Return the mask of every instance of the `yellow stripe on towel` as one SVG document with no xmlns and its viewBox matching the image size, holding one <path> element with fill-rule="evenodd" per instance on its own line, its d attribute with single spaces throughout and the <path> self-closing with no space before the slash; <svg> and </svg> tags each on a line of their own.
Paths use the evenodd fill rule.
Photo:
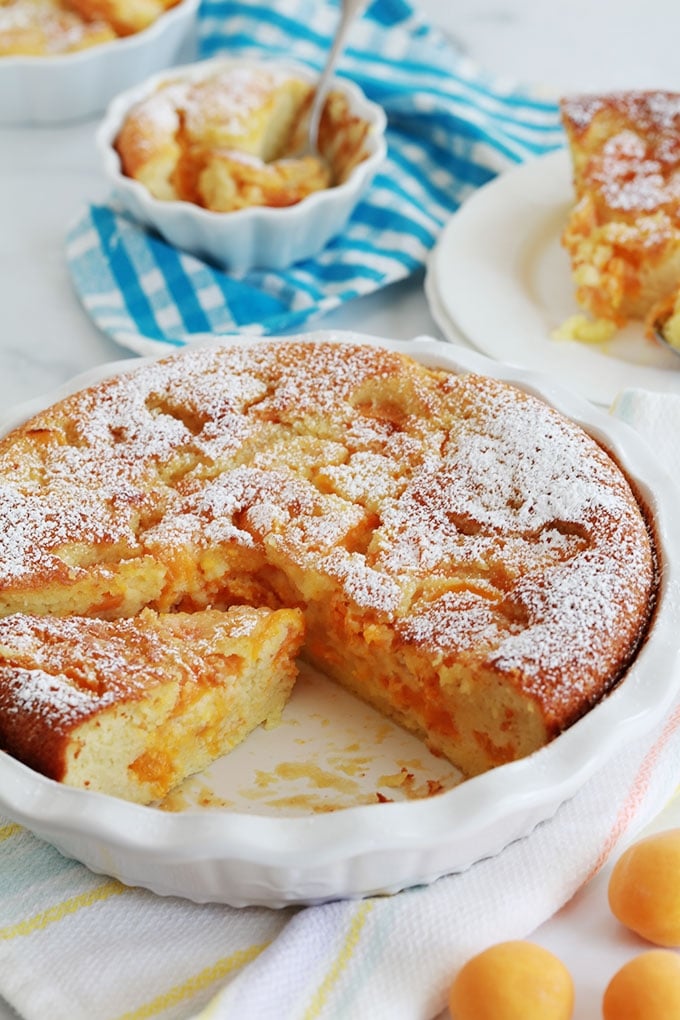
<svg viewBox="0 0 680 1020">
<path fill-rule="evenodd" d="M 87 892 L 63 901 L 32 917 L 0 930 L 0 940 L 10 940 L 16 937 L 30 935 L 77 912 L 81 909 L 102 901 L 126 891 L 127 887 L 114 880 L 110 880 Z"/>
<path fill-rule="evenodd" d="M 145 1020 L 191 997 L 211 984 L 228 976 L 231 972 L 244 966 L 257 957 L 271 942 L 267 942 L 260 944 L 256 944 L 232 954 L 217 961 L 197 974 L 138 1008 L 119 1016 L 116 1020 Z"/>
<path fill-rule="evenodd" d="M 330 993 L 333 986 L 337 981 L 353 955 L 359 943 L 360 935 L 369 914 L 375 906 L 374 902 L 366 901 L 357 909 L 341 949 L 334 963 L 320 986 L 316 992 L 307 1010 L 304 1014 L 303 1020 L 312 1020 L 319 1015 Z"/>
<path fill-rule="evenodd" d="M 23 827 L 15 823 L 12 823 L 0 828 L 0 842 L 4 841 L 12 837 L 17 835 L 23 831 Z"/>
</svg>

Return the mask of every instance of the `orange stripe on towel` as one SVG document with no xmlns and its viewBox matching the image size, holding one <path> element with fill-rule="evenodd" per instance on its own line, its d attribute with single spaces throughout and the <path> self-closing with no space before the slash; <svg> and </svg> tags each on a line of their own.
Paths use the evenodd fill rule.
<svg viewBox="0 0 680 1020">
<path fill-rule="evenodd" d="M 670 716 L 657 740 L 646 754 L 635 777 L 628 796 L 620 810 L 613 826 L 584 884 L 590 881 L 605 864 L 614 848 L 634 817 L 649 787 L 656 766 L 661 754 L 680 725 L 680 704 Z"/>
</svg>

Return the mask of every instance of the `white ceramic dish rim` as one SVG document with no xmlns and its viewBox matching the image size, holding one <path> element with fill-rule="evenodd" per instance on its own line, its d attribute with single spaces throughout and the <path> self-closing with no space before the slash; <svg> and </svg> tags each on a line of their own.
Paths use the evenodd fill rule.
<svg viewBox="0 0 680 1020">
<path fill-rule="evenodd" d="M 361 192 L 365 181 L 374 174 L 386 155 L 387 147 L 385 136 L 387 121 L 383 108 L 367 98 L 360 87 L 348 78 L 336 77 L 332 86 L 348 95 L 352 111 L 372 125 L 366 139 L 367 157 L 354 168 L 347 180 L 333 187 L 314 192 L 294 205 L 283 207 L 256 206 L 227 212 L 215 212 L 183 200 L 163 201 L 155 198 L 142 183 L 121 173 L 119 158 L 113 144 L 127 113 L 133 104 L 152 92 L 164 81 L 186 78 L 195 82 L 222 68 L 262 66 L 263 61 L 250 57 L 230 57 L 222 55 L 165 70 L 118 94 L 110 103 L 96 133 L 95 140 L 106 174 L 119 195 L 129 192 L 154 222 L 169 223 L 189 215 L 199 223 L 217 229 L 247 222 L 266 221 L 273 217 L 279 222 L 293 221 L 303 214 L 311 214 L 318 208 L 337 201 L 351 191 Z M 317 73 L 303 64 L 278 59 L 265 61 L 264 66 L 297 75 L 312 83 L 318 79 Z"/>
<path fill-rule="evenodd" d="M 180 0 L 177 4 L 163 13 L 152 23 L 140 31 L 70 53 L 49 55 L 13 55 L 0 58 L 0 81 L 4 69 L 40 69 L 42 73 L 50 69 L 61 72 L 95 60 L 106 61 L 113 55 L 118 55 L 152 45 L 156 38 L 177 20 L 182 20 L 199 9 L 201 0 Z"/>
<path fill-rule="evenodd" d="M 519 815 L 546 820 L 625 744 L 660 723 L 676 697 L 679 658 L 677 621 L 680 610 L 680 523 L 674 510 L 678 503 L 675 484 L 651 456 L 648 447 L 631 428 L 552 383 L 548 377 L 514 368 L 428 336 L 400 342 L 355 333 L 322 331 L 304 334 L 304 339 L 375 344 L 406 352 L 424 363 L 457 371 L 474 371 L 506 380 L 542 397 L 582 425 L 614 454 L 634 481 L 653 518 L 662 568 L 660 597 L 650 634 L 621 685 L 565 733 L 531 757 L 500 767 L 427 800 L 353 807 L 335 813 L 282 819 L 234 812 L 188 811 L 177 815 L 125 802 L 100 794 L 68 788 L 39 775 L 0 752 L 0 809 L 13 820 L 60 844 L 64 839 L 93 840 L 120 854 L 134 854 L 162 868 L 177 862 L 244 861 L 255 867 L 295 869 L 295 874 L 374 854 L 416 852 L 451 843 L 451 866 L 434 876 L 455 871 L 471 862 L 455 859 L 455 845 L 474 841 L 479 858 L 495 852 L 517 835 L 509 821 Z M 97 380 L 139 366 L 144 359 L 135 358 L 103 366 L 74 379 L 71 384 L 41 400 L 22 405 L 0 421 L 2 432 L 63 395 Z M 433 878 L 418 871 L 400 886 Z M 223 342 L 251 344 L 265 342 L 236 336 Z M 354 895 L 365 889 L 335 889 L 336 895 Z M 508 833 L 503 844 L 499 829 Z"/>
</svg>

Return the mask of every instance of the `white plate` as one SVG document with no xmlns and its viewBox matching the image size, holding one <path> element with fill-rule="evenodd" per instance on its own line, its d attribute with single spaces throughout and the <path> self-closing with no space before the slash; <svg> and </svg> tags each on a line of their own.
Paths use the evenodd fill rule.
<svg viewBox="0 0 680 1020">
<path fill-rule="evenodd" d="M 676 691 L 678 658 L 677 615 L 680 602 L 680 529 L 674 485 L 650 457 L 647 447 L 630 428 L 541 378 L 427 337 L 410 342 L 379 340 L 354 334 L 318 332 L 307 337 L 377 343 L 410 353 L 425 363 L 459 371 L 472 370 L 503 378 L 542 396 L 584 426 L 612 452 L 634 480 L 654 519 L 663 570 L 660 601 L 649 636 L 622 685 L 585 717 L 540 752 L 457 785 L 454 769 L 425 752 L 425 747 L 322 678 L 306 672 L 277 730 L 255 732 L 238 750 L 193 780 L 173 798 L 174 812 L 139 806 L 106 796 L 61 786 L 0 753 L 0 811 L 95 870 L 160 893 L 238 905 L 303 903 L 389 892 L 432 881 L 498 852 L 548 817 L 635 736 L 646 732 L 667 713 Z M 69 391 L 141 363 L 138 359 L 103 367 L 75 380 Z M 0 424 L 6 430 L 38 409 L 36 403 L 22 406 Z M 446 792 L 427 797 L 428 783 L 441 783 Z M 62 391 L 41 402 L 43 406 L 62 395 Z M 395 802 L 379 803 L 378 792 Z"/>
<path fill-rule="evenodd" d="M 504 173 L 472 195 L 446 224 L 431 258 L 425 285 L 433 316 L 446 337 L 456 340 L 462 335 L 478 349 L 492 357 L 533 370 L 548 372 L 593 402 L 608 406 L 620 391 L 632 386 L 657 391 L 680 393 L 680 359 L 645 338 L 640 323 L 629 324 L 609 344 L 598 346 L 552 339 L 552 332 L 579 309 L 575 301 L 568 256 L 559 241 L 573 197 L 570 159 L 566 150 L 558 150 Z"/>
</svg>

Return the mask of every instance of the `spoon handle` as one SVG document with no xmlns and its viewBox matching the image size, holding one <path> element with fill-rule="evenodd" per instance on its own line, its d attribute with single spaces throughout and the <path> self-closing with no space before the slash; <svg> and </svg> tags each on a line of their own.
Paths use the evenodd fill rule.
<svg viewBox="0 0 680 1020">
<path fill-rule="evenodd" d="M 308 143 L 311 150 L 316 152 L 320 117 L 324 103 L 332 78 L 337 61 L 344 47 L 345 38 L 350 26 L 354 20 L 368 4 L 368 0 L 341 0 L 341 8 L 340 17 L 330 51 L 317 85 L 310 113 L 308 131 Z"/>
</svg>

